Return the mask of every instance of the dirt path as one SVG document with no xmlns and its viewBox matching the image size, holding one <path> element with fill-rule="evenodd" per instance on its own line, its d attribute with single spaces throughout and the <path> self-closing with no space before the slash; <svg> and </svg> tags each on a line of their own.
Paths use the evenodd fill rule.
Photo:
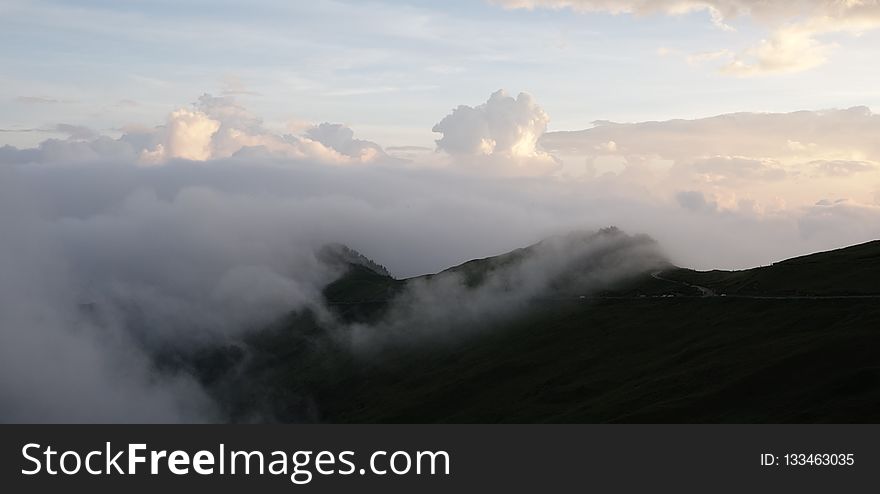
<svg viewBox="0 0 880 494">
<path fill-rule="evenodd" d="M 678 284 L 692 288 L 696 289 L 700 292 L 703 297 L 711 297 L 718 296 L 716 292 L 709 288 L 680 281 L 672 280 L 661 276 L 662 271 L 651 272 L 651 276 L 655 279 L 672 283 Z"/>
</svg>

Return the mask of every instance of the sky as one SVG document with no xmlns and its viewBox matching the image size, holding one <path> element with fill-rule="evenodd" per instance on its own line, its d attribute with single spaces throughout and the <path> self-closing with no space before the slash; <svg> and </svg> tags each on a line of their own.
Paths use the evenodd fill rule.
<svg viewBox="0 0 880 494">
<path fill-rule="evenodd" d="M 233 343 L 293 310 L 308 309 L 329 318 L 320 291 L 340 273 L 317 255 L 326 244 L 345 244 L 404 278 L 440 271 L 468 260 L 496 255 L 550 238 L 575 238 L 575 247 L 549 242 L 538 261 L 488 285 L 505 292 L 511 282 L 530 298 L 546 288 L 549 274 L 568 271 L 567 259 L 595 252 L 583 235 L 614 225 L 626 233 L 613 249 L 607 272 L 581 274 L 609 280 L 668 262 L 698 269 L 744 269 L 810 253 L 880 239 L 880 118 L 880 66 L 880 0 L 532 0 L 371 2 L 203 1 L 1 1 L 0 6 L 0 337 L 0 421 L 222 421 L 210 397 L 189 374 L 162 372 L 152 360 L 157 350 Z M 455 318 L 447 309 L 477 318 L 515 302 L 494 292 L 475 293 L 454 275 L 433 286 L 415 286 L 389 328 Z M 344 338 L 373 334 L 369 329 L 330 324 Z"/>
<path fill-rule="evenodd" d="M 795 60 L 777 66 L 730 72 L 731 59 L 774 39 L 781 28 L 811 14 L 814 5 L 833 2 L 797 2 L 794 11 L 775 14 L 749 11 L 748 0 L 718 0 L 710 2 L 564 1 L 327 1 L 294 2 L 256 0 L 243 9 L 238 1 L 34 1 L 4 0 L 0 7 L 0 64 L 2 142 L 22 146 L 40 143 L 58 123 L 85 126 L 109 135 L 131 125 L 153 125 L 174 108 L 188 103 L 203 93 L 233 94 L 278 131 L 308 122 L 341 122 L 357 128 L 359 135 L 387 146 L 432 146 L 437 136 L 429 131 L 438 118 L 461 103 L 475 104 L 497 89 L 533 94 L 552 117 L 549 130 L 580 130 L 597 120 L 628 122 L 703 117 L 739 111 L 780 112 L 861 106 L 877 107 L 880 94 L 874 47 L 880 44 L 877 16 L 839 30 L 816 29 L 815 46 L 801 47 L 799 41 L 778 49 Z M 732 11 L 722 22 L 708 9 L 682 9 L 680 5 L 707 3 Z M 646 12 L 639 4 L 672 5 Z"/>
<path fill-rule="evenodd" d="M 0 85 L 0 163 L 27 174 L 30 168 L 103 164 L 146 167 L 238 160 L 257 168 L 278 161 L 293 169 L 304 164 L 382 169 L 453 183 L 465 178 L 490 187 L 510 188 L 503 202 L 530 193 L 521 180 L 535 181 L 560 195 L 547 194 L 544 206 L 561 212 L 569 194 L 626 206 L 646 202 L 672 210 L 668 218 L 745 218 L 734 234 L 762 242 L 682 249 L 678 236 L 668 241 L 681 262 L 697 267 L 741 268 L 773 261 L 779 257 L 871 239 L 876 233 L 863 217 L 874 218 L 880 206 L 880 117 L 872 112 L 880 89 L 875 47 L 880 45 L 880 2 L 873 0 L 804 0 L 782 3 L 751 0 L 546 0 L 311 2 L 254 1 L 245 8 L 233 1 L 4 1 L 0 6 Z M 662 238 L 667 225 L 609 211 L 578 211 L 585 216 L 571 227 L 631 226 Z M 406 275 L 426 273 L 469 258 L 465 248 L 454 255 L 433 255 L 397 266 Z M 758 231 L 781 219 L 789 223 L 792 242 L 767 241 Z M 480 255 L 520 246 L 511 237 L 508 242 Z M 471 192 L 485 197 L 495 192 L 475 189 Z M 535 240 L 537 232 L 518 241 Z"/>
</svg>

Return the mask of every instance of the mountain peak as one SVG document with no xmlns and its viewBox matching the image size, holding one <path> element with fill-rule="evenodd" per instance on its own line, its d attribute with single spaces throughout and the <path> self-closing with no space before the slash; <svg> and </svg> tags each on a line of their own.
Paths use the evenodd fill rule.
<svg viewBox="0 0 880 494">
<path fill-rule="evenodd" d="M 377 263 L 354 249 L 340 243 L 332 243 L 325 245 L 317 251 L 316 256 L 319 260 L 329 265 L 342 267 L 359 266 L 370 270 L 379 275 L 391 277 L 390 272 L 383 266 Z"/>
</svg>

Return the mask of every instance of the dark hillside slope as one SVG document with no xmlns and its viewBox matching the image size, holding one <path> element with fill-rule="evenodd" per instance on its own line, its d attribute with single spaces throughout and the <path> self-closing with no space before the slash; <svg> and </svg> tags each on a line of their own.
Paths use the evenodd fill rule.
<svg viewBox="0 0 880 494">
<path fill-rule="evenodd" d="M 880 305 L 863 301 L 790 301 L 684 297 L 680 298 L 609 299 L 580 303 L 574 301 L 553 306 L 449 351 L 438 352 L 425 348 L 407 353 L 395 353 L 362 369 L 365 386 L 354 387 L 342 400 L 326 404 L 324 420 L 364 422 L 786 422 L 880 422 L 880 358 L 875 350 L 880 342 Z"/>
<path fill-rule="evenodd" d="M 775 263 L 770 266 L 740 271 L 721 271 L 697 272 L 689 270 L 680 270 L 664 274 L 665 277 L 711 288 L 718 292 L 733 295 L 752 295 L 775 296 L 798 295 L 822 296 L 837 295 L 880 295 L 880 240 L 841 249 L 799 257 Z"/>
<path fill-rule="evenodd" d="M 656 259 L 612 286 L 582 295 L 559 284 L 576 281 L 579 269 L 572 269 L 514 318 L 486 318 L 480 327 L 459 337 L 388 346 L 367 354 L 353 353 L 345 343 L 350 321 L 367 326 L 384 319 L 391 303 L 413 280 L 397 280 L 363 262 L 354 263 L 345 275 L 325 289 L 325 299 L 342 326 L 326 327 L 327 322 L 307 315 L 295 315 L 256 335 L 234 351 L 235 358 L 201 358 L 211 365 L 193 366 L 228 408 L 232 420 L 363 422 L 774 422 L 880 422 L 880 296 L 880 262 L 880 241 L 802 257 L 751 270 L 698 272 L 671 267 Z M 534 246 L 499 257 L 473 261 L 452 269 L 471 287 L 481 286 L 532 254 Z M 605 265 L 585 257 L 576 266 Z M 597 251 L 602 259 L 613 260 L 615 252 Z M 431 284 L 434 277 L 428 275 L 417 282 Z"/>
</svg>

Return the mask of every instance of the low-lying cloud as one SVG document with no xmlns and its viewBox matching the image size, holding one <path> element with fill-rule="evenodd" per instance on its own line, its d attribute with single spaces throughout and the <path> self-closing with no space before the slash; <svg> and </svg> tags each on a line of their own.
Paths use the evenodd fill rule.
<svg viewBox="0 0 880 494">
<path fill-rule="evenodd" d="M 175 159 L 198 161 L 226 158 L 239 154 L 259 155 L 297 160 L 307 160 L 338 165 L 372 163 L 389 159 L 377 144 L 368 141 L 355 139 L 352 130 L 341 124 L 320 124 L 306 130 L 303 135 L 279 133 L 265 127 L 261 119 L 253 115 L 229 96 L 217 97 L 205 94 L 189 107 L 183 107 L 170 112 L 164 124 L 156 127 L 130 129 L 117 139 L 96 135 L 87 128 L 65 124 L 56 125 L 56 131 L 68 134 L 69 139 L 48 139 L 33 149 L 20 150 L 11 146 L 0 147 L 0 163 L 59 163 L 101 161 L 135 161 L 143 165 L 161 165 Z"/>
<path fill-rule="evenodd" d="M 356 351 L 367 352 L 388 344 L 411 344 L 426 340 L 433 344 L 439 339 L 455 339 L 474 331 L 485 330 L 516 319 L 537 303 L 553 300 L 572 300 L 592 295 L 652 270 L 668 267 L 668 261 L 655 241 L 645 236 L 630 236 L 613 228 L 594 232 L 579 232 L 551 237 L 529 247 L 475 266 L 466 264 L 433 276 L 411 280 L 400 294 L 390 301 L 387 314 L 375 324 L 355 324 L 348 336 Z"/>
<path fill-rule="evenodd" d="M 873 198 L 880 180 L 877 165 L 880 161 L 880 149 L 874 136 L 880 134 L 880 117 L 864 106 L 840 110 L 802 111 L 787 113 L 736 113 L 701 119 L 632 123 L 596 122 L 594 127 L 583 131 L 545 133 L 539 146 L 565 161 L 565 174 L 591 176 L 617 189 L 633 189 L 640 186 L 647 194 L 672 197 L 680 190 L 696 190 L 715 199 L 723 209 L 737 209 L 742 201 L 750 208 L 768 212 L 806 207 L 829 195 L 839 195 L 863 206 L 875 206 Z"/>
<path fill-rule="evenodd" d="M 195 106 L 172 112 L 164 125 L 117 137 L 78 135 L 46 141 L 34 149 L 0 148 L 0 328 L 0 421 L 204 421 L 224 419 L 205 390 L 183 370 L 158 369 L 151 359 L 159 351 L 197 347 L 205 342 L 234 342 L 289 312 L 308 308 L 320 318 L 330 318 L 320 296 L 322 287 L 341 273 L 314 255 L 323 244 L 342 243 L 366 254 L 401 278 L 435 272 L 468 260 L 495 255 L 573 230 L 592 230 L 611 225 L 655 238 L 674 263 L 701 268 L 746 267 L 880 237 L 880 207 L 870 202 L 878 152 L 872 137 L 878 118 L 865 109 L 774 115 L 743 114 L 704 120 L 602 125 L 577 133 L 544 133 L 548 117 L 530 97 L 495 93 L 484 106 L 458 108 L 437 125 L 442 136 L 428 164 L 389 157 L 378 144 L 356 139 L 354 131 L 338 124 L 314 125 L 295 137 L 274 132 L 230 98 L 202 97 Z M 431 322 L 449 316 L 442 304 L 406 304 L 406 298 L 443 301 L 463 311 L 457 317 L 500 314 L 544 292 L 570 255 L 551 241 L 533 261 L 501 274 L 478 291 L 464 289 L 459 275 L 447 274 L 430 284 L 416 284 L 382 325 L 398 329 L 404 321 Z M 655 246 L 643 251 L 610 243 L 614 261 L 587 271 L 600 280 L 622 276 L 656 261 Z M 561 172 L 549 172 L 537 165 L 547 160 L 565 165 Z M 573 173 L 574 168 L 590 165 L 593 173 Z"/>
</svg>

